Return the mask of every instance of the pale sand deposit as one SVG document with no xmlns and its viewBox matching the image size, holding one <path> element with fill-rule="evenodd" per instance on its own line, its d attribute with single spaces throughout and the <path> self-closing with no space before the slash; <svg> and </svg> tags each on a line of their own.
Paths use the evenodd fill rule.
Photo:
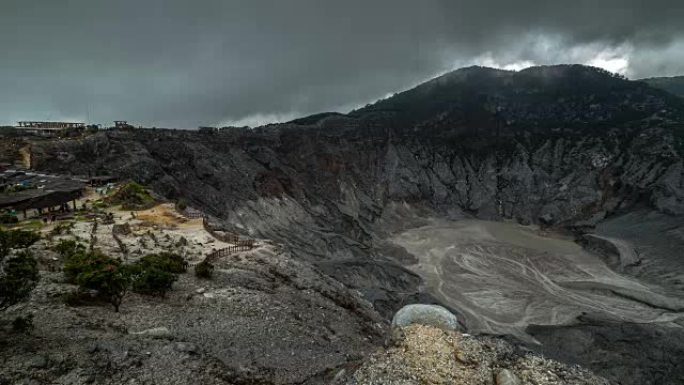
<svg viewBox="0 0 684 385">
<path fill-rule="evenodd" d="M 454 222 L 435 221 L 429 225 L 403 232 L 392 237 L 391 241 L 415 256 L 419 262 L 408 267 L 425 279 L 428 291 L 449 306 L 461 312 L 470 331 L 497 334 L 510 334 L 529 340 L 523 329 L 530 324 L 552 325 L 572 323 L 575 318 L 583 313 L 598 314 L 623 321 L 642 323 L 673 321 L 684 316 L 684 299 L 665 296 L 660 288 L 617 273 L 609 268 L 600 257 L 584 250 L 570 239 L 552 235 L 546 236 L 533 228 L 511 223 L 474 220 L 463 220 Z"/>
</svg>

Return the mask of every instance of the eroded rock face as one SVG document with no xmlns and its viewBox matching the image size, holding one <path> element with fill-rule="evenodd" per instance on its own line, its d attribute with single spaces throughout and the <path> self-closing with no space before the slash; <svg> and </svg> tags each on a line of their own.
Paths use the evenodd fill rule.
<svg viewBox="0 0 684 385">
<path fill-rule="evenodd" d="M 361 128 L 340 135 L 314 128 L 284 127 L 272 128 L 268 134 L 248 133 L 241 135 L 218 134 L 211 138 L 188 132 L 107 132 L 79 141 L 45 143 L 33 149 L 35 162 L 40 169 L 84 173 L 101 170 L 146 183 L 170 198 L 185 197 L 189 203 L 224 219 L 238 229 L 268 238 L 305 237 L 292 231 L 291 225 L 321 227 L 359 242 L 367 242 L 373 233 L 371 226 L 390 202 L 419 203 L 429 209 L 453 214 L 464 213 L 483 219 L 514 219 L 524 223 L 587 226 L 597 223 L 608 214 L 640 202 L 648 202 L 661 211 L 676 214 L 684 212 L 681 161 L 672 147 L 672 134 L 664 129 L 654 128 L 621 136 L 617 134 L 555 136 L 535 135 L 535 141 L 515 136 L 506 139 L 505 145 L 494 137 L 485 149 L 467 141 L 476 139 L 467 136 L 451 142 L 422 135 L 398 138 L 391 133 L 366 132 Z M 78 161 L 61 161 L 55 157 L 58 152 L 74 153 Z"/>
<path fill-rule="evenodd" d="M 419 227 L 422 217 L 506 219 L 557 227 L 588 228 L 602 221 L 607 215 L 645 204 L 670 215 L 684 212 L 684 192 L 680 158 L 674 148 L 673 132 L 664 128 L 620 128 L 564 134 L 515 134 L 503 139 L 493 135 L 465 135 L 447 139 L 428 133 L 397 132 L 371 127 L 362 119 L 339 118 L 350 124 L 345 128 L 326 127 L 276 126 L 260 130 L 209 135 L 187 132 L 159 131 L 106 132 L 78 141 L 54 142 L 33 146 L 35 164 L 42 169 L 86 174 L 98 170 L 143 182 L 170 199 L 184 198 L 189 204 L 219 218 L 231 229 L 250 236 L 271 239 L 290 247 L 298 256 L 314 262 L 327 273 L 369 296 L 388 319 L 404 303 L 416 302 L 420 280 L 394 263 L 397 253 L 382 246 L 384 237 L 403 228 Z M 60 161 L 55 154 L 62 152 L 73 153 L 77 161 Z"/>
</svg>

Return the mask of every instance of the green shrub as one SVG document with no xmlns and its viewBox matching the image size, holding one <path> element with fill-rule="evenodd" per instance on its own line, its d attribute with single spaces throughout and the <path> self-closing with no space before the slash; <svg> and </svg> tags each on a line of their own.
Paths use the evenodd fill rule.
<svg viewBox="0 0 684 385">
<path fill-rule="evenodd" d="M 73 242 L 73 244 L 69 243 L 61 243 L 56 247 L 63 247 L 63 252 L 58 251 L 63 258 L 64 264 L 63 272 L 66 282 L 74 284 L 77 284 L 78 275 L 90 269 L 90 265 L 97 259 L 96 251 L 90 252 L 87 251 L 84 246 L 73 241 L 64 241 L 67 242 Z"/>
<path fill-rule="evenodd" d="M 115 311 L 119 312 L 119 307 L 130 284 L 130 274 L 127 268 L 118 260 L 105 255 L 98 250 L 87 251 L 84 246 L 72 240 L 64 240 L 53 248 L 64 258 L 64 275 L 67 282 L 79 285 L 80 290 L 86 289 L 95 290 L 99 298 L 105 300 L 114 306 Z M 82 304 L 83 300 L 82 292 L 66 294 L 63 299 L 68 305 L 75 306 Z"/>
<path fill-rule="evenodd" d="M 55 252 L 59 253 L 62 258 L 66 259 L 70 256 L 78 252 L 85 251 L 85 246 L 79 243 L 74 240 L 62 240 L 56 245 L 52 248 Z"/>
<path fill-rule="evenodd" d="M 171 273 L 178 274 L 184 273 L 187 271 L 188 263 L 183 258 L 183 257 L 177 254 L 167 252 L 163 252 L 158 254 L 150 254 L 143 257 L 139 262 L 145 266 L 149 266 L 155 268 Z"/>
<path fill-rule="evenodd" d="M 40 234 L 34 231 L 16 230 L 10 231 L 11 235 L 10 239 L 12 240 L 13 246 L 15 248 L 26 248 L 32 245 L 40 239 Z"/>
<path fill-rule="evenodd" d="M 129 267 L 132 279 L 132 290 L 140 294 L 159 296 L 164 297 L 167 291 L 171 289 L 173 284 L 177 279 L 177 275 L 186 272 L 187 268 L 187 262 L 178 254 L 166 253 L 152 254 L 145 256 Z"/>
<path fill-rule="evenodd" d="M 163 298 L 168 291 L 171 290 L 173 283 L 177 280 L 177 276 L 174 274 L 151 265 L 138 262 L 128 267 L 130 273 L 132 285 L 132 290 L 137 293 L 147 295 L 158 296 Z"/>
<path fill-rule="evenodd" d="M 39 280 L 39 275 L 36 261 L 29 251 L 25 250 L 4 262 L 1 270 L 0 281 L 0 309 L 5 309 L 27 298 Z"/>
<path fill-rule="evenodd" d="M 211 279 L 213 274 L 214 266 L 210 263 L 208 261 L 204 260 L 196 265 L 195 268 L 195 276 L 199 278 L 206 279 Z"/>
<path fill-rule="evenodd" d="M 30 246 L 40 239 L 40 235 L 36 232 L 32 231 L 18 230 L 9 230 L 7 231 L 0 229 L 0 261 L 6 256 L 8 255 L 11 249 L 19 249 L 26 248 Z"/>
<path fill-rule="evenodd" d="M 81 290 L 77 293 L 71 293 L 63 297 L 64 302 L 71 306 L 76 306 L 84 304 L 83 289 L 95 290 L 100 298 L 105 300 L 112 304 L 117 312 L 125 294 L 129 288 L 135 292 L 142 294 L 164 297 L 177 279 L 177 274 L 185 272 L 187 268 L 187 264 L 180 255 L 169 253 L 151 254 L 130 265 L 124 265 L 118 260 L 107 256 L 96 250 L 88 251 L 81 245 L 73 241 L 63 241 L 53 248 L 64 257 L 64 274 L 67 282 L 78 284 Z"/>
<path fill-rule="evenodd" d="M 118 260 L 105 255 L 95 250 L 87 253 L 78 253 L 71 258 L 71 269 L 69 274 L 74 276 L 74 282 L 84 289 L 89 289 L 97 291 L 99 297 L 103 298 L 113 305 L 116 312 L 118 312 L 121 303 L 130 285 L 131 278 L 129 269 Z M 65 264 L 65 275 L 67 268 Z M 80 267 L 75 265 L 80 263 Z"/>
<path fill-rule="evenodd" d="M 38 270 L 36 261 L 28 250 L 24 250 L 20 252 L 15 256 L 5 261 L 5 259 L 12 249 L 23 249 L 27 248 L 40 239 L 40 235 L 34 231 L 14 230 L 5 231 L 0 228 L 0 309 L 4 309 L 17 303 L 27 298 L 37 283 L 39 278 Z"/>
<path fill-rule="evenodd" d="M 131 210 L 142 209 L 150 207 L 155 203 L 154 199 L 144 187 L 135 182 L 129 182 L 124 185 L 117 191 L 116 191 L 112 197 L 107 200 L 114 204 L 120 204 L 124 210 Z"/>
</svg>

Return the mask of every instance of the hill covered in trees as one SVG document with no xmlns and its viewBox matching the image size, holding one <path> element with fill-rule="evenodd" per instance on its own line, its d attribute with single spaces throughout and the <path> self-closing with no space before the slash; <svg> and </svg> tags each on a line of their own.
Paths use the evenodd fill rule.
<svg viewBox="0 0 684 385">
<path fill-rule="evenodd" d="M 648 84 L 653 87 L 659 88 L 681 97 L 684 97 L 684 76 L 677 76 L 673 77 L 660 77 L 643 79 L 642 81 Z"/>
</svg>

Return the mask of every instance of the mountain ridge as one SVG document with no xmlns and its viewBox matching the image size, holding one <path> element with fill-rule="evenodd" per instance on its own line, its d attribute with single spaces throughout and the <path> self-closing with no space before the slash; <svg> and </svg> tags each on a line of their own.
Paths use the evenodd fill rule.
<svg viewBox="0 0 684 385">
<path fill-rule="evenodd" d="M 623 77 L 598 68 L 579 65 L 534 66 L 517 72 L 476 66 L 459 69 L 430 80 L 412 88 L 345 114 L 331 113 L 317 114 L 290 122 L 302 125 L 321 125 L 333 129 L 341 124 L 375 127 L 381 125 L 390 126 L 397 131 L 417 130 L 439 135 L 480 134 L 484 131 L 496 131 L 497 135 L 509 136 L 524 131 L 544 132 L 558 128 L 583 133 L 588 130 L 620 128 L 641 120 L 650 125 L 677 124 L 684 121 L 684 101 L 659 88 L 653 87 L 641 81 L 630 81 Z M 357 121 L 354 123 L 342 123 L 346 119 Z M 324 124 L 331 119 L 334 124 Z"/>
<path fill-rule="evenodd" d="M 641 79 L 640 80 L 652 86 L 653 87 L 660 88 L 673 94 L 680 97 L 684 97 L 684 76 L 673 76 L 671 77 L 656 77 Z"/>
</svg>

